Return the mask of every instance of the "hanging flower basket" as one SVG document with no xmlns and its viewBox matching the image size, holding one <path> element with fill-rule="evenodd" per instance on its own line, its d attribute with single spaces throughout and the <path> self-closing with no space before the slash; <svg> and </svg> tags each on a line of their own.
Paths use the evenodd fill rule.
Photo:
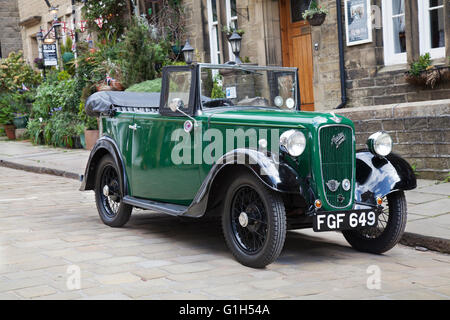
<svg viewBox="0 0 450 320">
<path fill-rule="evenodd" d="M 325 20 L 326 16 L 326 14 L 324 13 L 317 13 L 312 16 L 308 16 L 307 20 L 310 25 L 313 26 L 319 26 L 323 24 Z"/>
<path fill-rule="evenodd" d="M 444 82 L 450 81 L 450 66 L 443 66 L 437 67 L 435 66 L 421 72 L 417 75 L 412 74 L 409 72 L 405 72 L 405 79 L 407 83 L 418 86 L 424 86 L 432 88 L 437 84 Z"/>
</svg>

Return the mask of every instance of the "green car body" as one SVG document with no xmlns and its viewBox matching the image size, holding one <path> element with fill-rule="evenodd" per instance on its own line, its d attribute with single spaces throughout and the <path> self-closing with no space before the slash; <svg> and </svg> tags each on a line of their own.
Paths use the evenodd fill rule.
<svg viewBox="0 0 450 320">
<path fill-rule="evenodd" d="M 412 169 L 402 158 L 392 153 L 381 157 L 371 150 L 355 150 L 355 129 L 352 120 L 330 113 L 306 112 L 299 110 L 300 94 L 298 90 L 297 70 L 292 68 L 256 67 L 246 66 L 244 70 L 238 65 L 219 65 L 195 64 L 181 67 L 168 67 L 164 68 L 161 94 L 152 98 L 159 99 L 159 105 L 146 107 L 121 106 L 113 101 L 108 105 L 97 110 L 101 120 L 100 130 L 101 136 L 91 153 L 80 190 L 96 190 L 97 194 L 102 192 L 96 185 L 99 162 L 108 154 L 116 165 L 120 192 L 116 198 L 129 206 L 156 210 L 178 216 L 200 217 L 211 212 L 221 213 L 222 203 L 228 187 L 238 172 L 249 172 L 266 188 L 280 196 L 285 208 L 288 228 L 312 228 L 315 215 L 319 213 L 348 213 L 359 208 L 380 209 L 380 199 L 396 192 L 415 188 L 416 182 Z M 204 107 L 203 87 L 207 80 L 204 71 L 209 68 L 233 72 L 239 68 L 243 80 L 235 76 L 236 83 L 266 74 L 268 80 L 275 76 L 293 86 L 285 92 L 295 104 L 289 109 L 258 105 L 232 106 L 227 98 L 207 100 L 225 104 L 212 107 Z M 306 143 L 300 155 L 294 156 L 280 144 L 280 136 L 290 130 L 300 131 L 304 136 Z M 179 98 L 173 99 L 173 80 L 180 75 L 188 75 L 191 80 L 185 94 L 186 105 L 180 104 L 181 108 L 170 109 L 170 104 Z M 213 141 L 216 148 L 209 160 L 205 162 L 205 154 L 212 149 Z M 184 162 L 174 158 L 174 154 L 182 155 L 190 161 Z M 216 137 L 224 137 L 220 144 L 210 136 L 212 131 Z M 258 266 L 266 263 L 242 262 L 247 265 Z M 95 107 L 96 103 L 88 101 L 87 107 Z M 276 94 L 271 86 L 271 100 Z M 351 183 L 344 188 L 344 180 Z M 215 74 L 208 71 L 209 79 Z M 277 87 L 281 91 L 286 87 Z"/>
</svg>

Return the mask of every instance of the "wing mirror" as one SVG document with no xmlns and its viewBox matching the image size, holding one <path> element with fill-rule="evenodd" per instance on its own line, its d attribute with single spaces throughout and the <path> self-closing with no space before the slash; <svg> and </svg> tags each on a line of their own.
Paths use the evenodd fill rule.
<svg viewBox="0 0 450 320">
<path fill-rule="evenodd" d="M 198 127 L 198 123 L 197 123 L 196 119 L 195 119 L 186 113 L 182 110 L 180 109 L 184 108 L 184 103 L 182 99 L 178 98 L 175 98 L 171 100 L 168 105 L 169 109 L 173 112 L 179 112 L 193 121 L 194 125 L 194 127 Z"/>
<path fill-rule="evenodd" d="M 178 111 L 181 112 L 180 109 L 184 108 L 184 103 L 182 99 L 178 98 L 174 98 L 169 102 L 168 106 L 171 111 L 174 112 Z"/>
</svg>

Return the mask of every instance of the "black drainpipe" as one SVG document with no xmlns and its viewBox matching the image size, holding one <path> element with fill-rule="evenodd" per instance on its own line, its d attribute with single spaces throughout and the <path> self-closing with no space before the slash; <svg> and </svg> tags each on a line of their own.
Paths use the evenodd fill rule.
<svg viewBox="0 0 450 320">
<path fill-rule="evenodd" d="M 341 0 L 336 0 L 337 21 L 338 25 L 338 33 L 339 55 L 340 76 L 341 88 L 341 103 L 335 108 L 337 109 L 344 108 L 347 103 L 346 85 L 345 66 L 344 54 L 343 39 L 342 15 Z"/>
</svg>

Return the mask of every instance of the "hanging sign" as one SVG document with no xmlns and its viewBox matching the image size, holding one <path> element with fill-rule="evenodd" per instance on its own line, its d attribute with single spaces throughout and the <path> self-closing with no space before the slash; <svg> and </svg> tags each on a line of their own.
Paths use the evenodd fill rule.
<svg viewBox="0 0 450 320">
<path fill-rule="evenodd" d="M 360 44 L 372 42 L 372 32 L 371 9 L 370 0 L 345 0 L 345 20 L 346 34 L 347 46 L 358 45 Z"/>
<path fill-rule="evenodd" d="M 44 66 L 56 66 L 58 65 L 57 56 L 57 49 L 56 44 L 43 44 L 42 47 L 42 51 L 44 62 Z"/>
</svg>

